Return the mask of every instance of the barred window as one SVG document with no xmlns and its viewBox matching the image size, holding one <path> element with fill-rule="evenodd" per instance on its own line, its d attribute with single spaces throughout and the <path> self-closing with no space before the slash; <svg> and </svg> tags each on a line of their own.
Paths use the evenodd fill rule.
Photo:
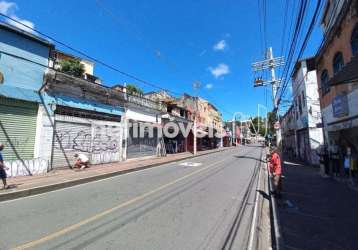
<svg viewBox="0 0 358 250">
<path fill-rule="evenodd" d="M 343 68 L 344 64 L 343 56 L 341 52 L 337 52 L 334 57 L 333 62 L 333 70 L 334 74 L 336 74 Z"/>
</svg>

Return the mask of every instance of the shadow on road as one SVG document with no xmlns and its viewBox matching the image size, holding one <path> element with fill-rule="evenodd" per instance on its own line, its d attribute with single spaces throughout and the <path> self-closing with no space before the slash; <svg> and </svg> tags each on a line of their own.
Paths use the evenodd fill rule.
<svg viewBox="0 0 358 250">
<path fill-rule="evenodd" d="M 270 196 L 265 192 L 261 190 L 256 190 L 264 199 L 269 200 Z"/>
<path fill-rule="evenodd" d="M 263 163 L 267 162 L 262 160 L 262 159 L 254 157 L 248 156 L 244 156 L 246 155 L 242 156 L 233 156 L 239 159 L 251 159 L 259 161 Z"/>
</svg>

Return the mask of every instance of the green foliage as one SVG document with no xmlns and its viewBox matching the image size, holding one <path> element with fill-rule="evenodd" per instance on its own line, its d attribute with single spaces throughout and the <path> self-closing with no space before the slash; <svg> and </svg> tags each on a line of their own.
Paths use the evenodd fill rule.
<svg viewBox="0 0 358 250">
<path fill-rule="evenodd" d="M 127 84 L 126 89 L 127 89 L 127 93 L 134 95 L 142 95 L 144 93 L 142 89 L 138 87 L 133 84 Z"/>
<path fill-rule="evenodd" d="M 66 59 L 68 60 L 63 60 L 59 63 L 60 65 L 60 70 L 63 72 L 76 77 L 82 77 L 84 73 L 85 69 L 84 70 L 84 65 L 80 63 L 80 61 L 76 59 Z"/>
<path fill-rule="evenodd" d="M 269 131 L 269 128 L 267 128 L 267 131 L 266 130 L 266 118 L 260 117 L 255 117 L 251 119 L 252 123 L 251 125 L 250 123 L 250 129 L 252 133 L 255 133 L 255 131 L 262 136 L 266 136 L 265 135 L 266 131 L 268 134 Z M 269 125 L 267 126 L 269 127 Z"/>
</svg>

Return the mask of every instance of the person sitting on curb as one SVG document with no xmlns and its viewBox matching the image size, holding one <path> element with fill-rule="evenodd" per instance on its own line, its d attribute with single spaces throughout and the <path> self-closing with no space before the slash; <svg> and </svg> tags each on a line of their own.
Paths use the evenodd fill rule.
<svg viewBox="0 0 358 250">
<path fill-rule="evenodd" d="M 4 145 L 2 144 L 0 144 L 0 178 L 2 179 L 3 185 L 3 189 L 7 189 L 10 187 L 7 184 L 7 175 L 5 170 L 7 169 L 4 164 L 2 153 L 3 148 L 4 150 Z"/>
<path fill-rule="evenodd" d="M 81 153 L 79 154 L 75 153 L 77 154 L 74 154 L 74 158 L 76 159 L 74 166 L 74 168 L 77 168 L 83 170 L 84 168 L 88 168 L 89 166 L 89 160 L 87 156 Z"/>
<path fill-rule="evenodd" d="M 281 198 L 282 185 L 282 181 L 281 179 L 282 175 L 281 160 L 277 150 L 277 148 L 273 148 L 271 149 L 270 149 L 269 168 L 270 174 L 272 175 L 274 188 L 274 195 L 278 197 L 276 198 Z"/>
</svg>

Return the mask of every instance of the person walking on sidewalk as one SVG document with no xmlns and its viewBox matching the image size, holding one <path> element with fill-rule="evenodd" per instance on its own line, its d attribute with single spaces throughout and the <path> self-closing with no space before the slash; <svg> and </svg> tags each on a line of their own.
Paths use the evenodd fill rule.
<svg viewBox="0 0 358 250">
<path fill-rule="evenodd" d="M 271 176 L 272 174 L 274 189 L 274 195 L 275 195 L 279 198 L 281 198 L 282 186 L 282 179 L 281 181 L 282 173 L 281 160 L 279 155 L 278 152 L 277 148 L 272 148 L 270 151 L 270 156 L 269 169 Z"/>
<path fill-rule="evenodd" d="M 4 150 L 4 145 L 2 144 L 0 144 L 0 178 L 2 179 L 3 185 L 3 189 L 7 189 L 8 187 L 7 182 L 6 178 L 7 180 L 6 168 L 4 164 L 2 153 L 3 148 Z"/>
</svg>

